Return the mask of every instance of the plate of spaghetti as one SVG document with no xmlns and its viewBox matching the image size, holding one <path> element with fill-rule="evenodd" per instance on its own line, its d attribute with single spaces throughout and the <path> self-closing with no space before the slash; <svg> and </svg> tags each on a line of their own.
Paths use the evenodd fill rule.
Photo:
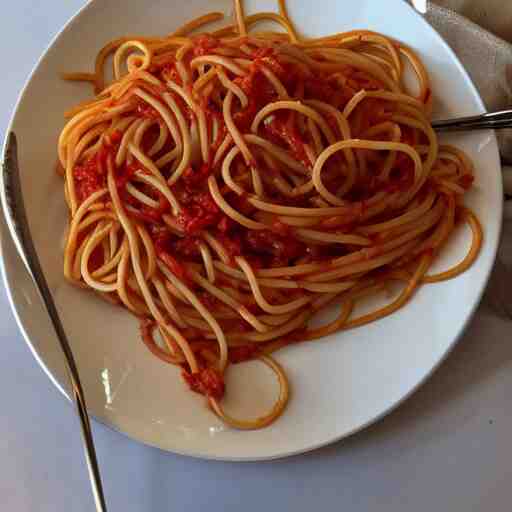
<svg viewBox="0 0 512 512">
<path fill-rule="evenodd" d="M 63 30 L 40 61 L 20 99 L 11 127 L 18 137 L 23 190 L 35 243 L 76 355 L 91 413 L 99 420 L 140 441 L 182 454 L 221 459 L 249 460 L 279 457 L 306 451 L 344 437 L 375 421 L 408 397 L 437 367 L 462 333 L 478 303 L 493 263 L 500 230 L 502 193 L 496 139 L 491 131 L 441 139 L 431 128 L 431 118 L 477 113 L 484 108 L 477 92 L 453 53 L 429 25 L 402 1 L 312 2 L 191 0 L 178 8 L 166 0 L 101 2 L 92 0 Z M 48 322 L 10 240 L 4 239 L 4 272 L 18 321 L 37 358 L 58 387 L 66 394 L 66 376 Z"/>
</svg>

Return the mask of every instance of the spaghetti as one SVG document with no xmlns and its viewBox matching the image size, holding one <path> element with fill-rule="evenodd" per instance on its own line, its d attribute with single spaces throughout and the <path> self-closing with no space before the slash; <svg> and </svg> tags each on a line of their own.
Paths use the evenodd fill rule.
<svg viewBox="0 0 512 512">
<path fill-rule="evenodd" d="M 360 30 L 314 39 L 299 36 L 288 17 L 282 0 L 279 13 L 244 14 L 240 0 L 235 0 L 235 23 L 210 33 L 193 34 L 223 16 L 219 13 L 206 14 L 165 37 L 124 37 L 109 43 L 98 54 L 94 73 L 70 73 L 63 78 L 93 83 L 97 97 L 72 109 L 59 139 L 58 152 L 71 219 L 63 261 L 66 279 L 128 309 L 140 318 L 142 338 L 149 350 L 163 361 L 181 367 L 184 378 L 192 390 L 205 395 L 213 412 L 228 425 L 241 429 L 262 428 L 282 414 L 289 397 L 289 384 L 282 368 L 271 355 L 280 348 L 372 322 L 404 306 L 420 285 L 455 277 L 469 267 L 477 257 L 482 241 L 482 230 L 474 214 L 463 205 L 463 196 L 473 183 L 473 164 L 458 148 L 440 145 L 430 125 L 432 98 L 428 75 L 415 53 L 401 43 L 374 32 Z M 247 420 L 235 419 L 223 409 L 224 377 L 228 365 L 257 358 L 276 374 L 281 389 L 277 400 L 266 416 Z M 467 221 L 473 233 L 471 249 L 460 264 L 441 274 L 427 275 L 432 262 L 460 221 Z M 354 304 L 364 296 L 375 294 L 393 280 L 403 282 L 403 291 L 392 303 L 372 313 L 353 318 Z M 339 317 L 323 327 L 307 327 L 317 312 L 335 302 L 341 305 Z M 403 84 L 406 63 L 416 72 L 418 92 L 410 93 Z M 279 24 L 285 32 L 255 31 L 261 20 Z M 107 58 L 113 58 L 113 79 L 106 78 Z"/>
</svg>

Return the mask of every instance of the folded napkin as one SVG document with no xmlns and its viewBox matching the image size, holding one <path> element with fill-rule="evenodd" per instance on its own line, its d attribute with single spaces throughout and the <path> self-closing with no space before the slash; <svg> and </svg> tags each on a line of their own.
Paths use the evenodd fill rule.
<svg viewBox="0 0 512 512">
<path fill-rule="evenodd" d="M 448 43 L 455 52 L 471 76 L 477 87 L 488 110 L 498 110 L 512 108 L 512 45 L 481 26 L 485 26 L 493 30 L 499 28 L 500 33 L 508 32 L 500 25 L 505 20 L 509 19 L 510 35 L 512 41 L 512 0 L 439 0 L 435 3 L 428 1 L 426 18 Z M 512 129 L 497 131 L 501 154 L 504 162 L 512 165 Z M 474 21 L 463 16 L 459 12 L 469 13 Z"/>
<path fill-rule="evenodd" d="M 512 42 L 512 0 L 436 0 L 427 4 L 427 20 L 443 37 L 455 52 L 471 76 L 481 95 L 488 111 L 512 108 L 512 44 L 494 34 L 499 33 Z M 512 254 L 512 200 L 505 201 L 504 229 L 497 259 L 483 302 L 498 314 L 512 318 Z M 497 130 L 498 140 L 503 163 L 512 165 L 512 130 Z M 512 195 L 512 167 L 504 167 L 503 174 L 506 196 Z"/>
</svg>

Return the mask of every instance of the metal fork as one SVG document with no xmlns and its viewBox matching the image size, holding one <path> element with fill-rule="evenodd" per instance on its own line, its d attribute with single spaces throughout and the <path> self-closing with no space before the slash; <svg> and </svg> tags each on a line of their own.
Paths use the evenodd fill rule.
<svg viewBox="0 0 512 512">
<path fill-rule="evenodd" d="M 3 180 L 7 210 L 10 218 L 8 224 L 12 235 L 15 240 L 42 298 L 51 320 L 62 350 L 64 354 L 73 396 L 80 421 L 85 454 L 97 512 L 103 512 L 107 511 L 88 413 L 83 391 L 74 357 L 53 299 L 39 261 L 30 232 L 22 195 L 17 153 L 17 141 L 13 132 L 8 135 L 5 158 L 3 165 Z"/>
<path fill-rule="evenodd" d="M 432 127 L 437 131 L 464 131 L 488 129 L 499 129 L 512 128 L 512 110 L 505 110 L 501 111 L 493 112 L 473 116 L 450 119 L 451 120 L 441 120 L 432 122 Z"/>
</svg>

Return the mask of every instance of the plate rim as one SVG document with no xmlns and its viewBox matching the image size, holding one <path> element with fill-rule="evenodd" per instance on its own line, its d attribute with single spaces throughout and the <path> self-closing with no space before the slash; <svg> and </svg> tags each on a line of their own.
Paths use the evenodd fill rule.
<svg viewBox="0 0 512 512">
<path fill-rule="evenodd" d="M 497 213 L 497 235 L 494 240 L 485 240 L 489 247 L 493 263 L 485 270 L 485 274 L 475 299 L 456 335 L 436 362 L 410 390 L 385 408 L 381 413 L 348 431 L 302 448 L 282 451 L 274 455 L 248 456 L 212 455 L 193 450 L 176 448 L 168 449 L 148 440 L 135 437 L 124 431 L 119 427 L 100 418 L 89 411 L 90 417 L 96 422 L 133 441 L 165 452 L 198 459 L 229 462 L 259 462 L 286 458 L 310 452 L 345 439 L 373 425 L 392 412 L 408 399 L 436 372 L 453 350 L 462 337 L 480 304 L 491 275 L 499 246 L 503 224 L 503 185 L 501 180 L 496 180 L 500 198 L 499 205 L 492 205 Z M 16 256 L 26 270 L 26 265 L 19 251 L 5 199 L 3 176 L 0 172 L 0 197 L 4 219 L 0 232 L 0 273 L 3 279 L 9 304 L 17 325 L 32 354 L 43 371 L 64 397 L 69 405 L 73 401 L 64 387 L 52 373 L 44 361 L 43 357 L 37 350 L 24 326 L 13 294 L 11 281 L 6 266 L 4 253 L 13 249 Z M 53 36 L 47 46 L 41 53 L 27 77 L 16 99 L 5 133 L 2 151 L 2 165 L 5 160 L 8 138 L 16 119 L 18 111 L 33 77 L 49 52 L 57 42 L 87 10 L 101 0 L 87 0 L 64 24 L 60 30 Z M 485 112 L 485 106 L 480 94 L 468 72 L 454 51 L 438 31 L 419 13 L 408 3 L 401 0 L 393 0 L 398 4 L 402 4 L 402 8 L 409 9 L 426 30 L 430 30 L 434 36 L 447 52 L 464 77 L 468 86 L 475 98 L 480 112 Z M 488 131 L 495 146 L 499 163 L 499 149 L 495 132 Z M 6 243 L 11 243 L 13 247 L 6 247 Z M 6 241 L 6 236 L 10 236 L 10 241 Z"/>
</svg>

